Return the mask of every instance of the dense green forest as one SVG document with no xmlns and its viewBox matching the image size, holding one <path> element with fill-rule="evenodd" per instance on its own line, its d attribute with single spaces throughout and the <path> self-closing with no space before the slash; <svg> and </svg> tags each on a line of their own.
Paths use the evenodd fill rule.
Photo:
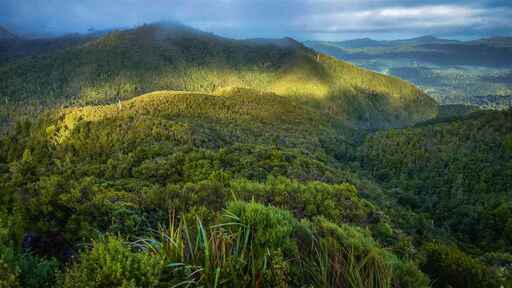
<svg viewBox="0 0 512 288">
<path fill-rule="evenodd" d="M 484 111 L 464 106 L 439 107 L 429 96 L 399 79 L 373 73 L 307 49 L 292 39 L 234 41 L 182 27 L 147 25 L 137 29 L 117 32 L 61 48 L 56 52 L 17 56 L 0 65 L 2 102 L 6 123 L 4 135 L 0 139 L 0 287 L 454 287 L 512 287 L 512 111 Z"/>
<path fill-rule="evenodd" d="M 478 253 L 510 252 L 511 203 L 512 175 L 512 115 L 510 111 L 500 112 L 491 112 L 483 111 L 470 114 L 464 117 L 437 121 L 398 131 L 392 130 L 376 133 L 367 138 L 359 150 L 362 167 L 378 181 L 392 189 L 400 206 L 427 214 L 432 218 L 434 224 L 447 231 L 469 250 Z"/>
</svg>

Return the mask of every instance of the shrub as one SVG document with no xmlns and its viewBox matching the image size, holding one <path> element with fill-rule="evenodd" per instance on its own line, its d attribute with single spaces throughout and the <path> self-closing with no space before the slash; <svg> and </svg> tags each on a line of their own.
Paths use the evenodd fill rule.
<svg viewBox="0 0 512 288">
<path fill-rule="evenodd" d="M 295 217 L 312 219 L 313 217 L 322 216 L 336 223 L 344 222 L 359 223 L 366 222 L 369 212 L 375 208 L 368 202 L 360 198 L 355 187 L 348 183 L 332 185 L 316 181 L 304 183 L 283 177 L 272 178 L 271 176 L 265 183 L 260 183 L 243 180 L 234 181 L 230 184 L 232 193 L 241 199 L 248 201 L 253 199 L 292 211 Z"/>
<path fill-rule="evenodd" d="M 430 276 L 433 281 L 434 287 L 452 287 L 456 288 L 487 287 L 501 287 L 501 282 L 497 274 L 493 271 L 485 266 L 482 262 L 467 255 L 456 247 L 452 247 L 437 243 L 430 243 L 423 248 L 426 259 L 422 266 L 422 270 L 426 272 Z"/>
<path fill-rule="evenodd" d="M 392 280 L 394 287 L 407 288 L 430 287 L 430 280 L 428 276 L 418 269 L 418 267 L 416 263 L 405 261 L 395 261 L 393 268 L 393 275 Z"/>
<path fill-rule="evenodd" d="M 311 233 L 311 237 L 298 236 L 302 241 L 301 257 L 307 277 L 313 280 L 312 284 L 330 287 L 429 287 L 428 277 L 420 271 L 414 263 L 401 260 L 394 255 L 380 248 L 367 231 L 350 225 L 344 224 L 337 225 L 322 218 L 315 218 L 313 222 L 301 221 L 302 232 Z"/>
<path fill-rule="evenodd" d="M 254 246 L 263 248 L 262 251 L 267 249 L 274 250 L 280 248 L 291 248 L 291 237 L 294 227 L 294 219 L 289 212 L 279 209 L 253 202 L 249 203 L 241 202 L 230 202 L 226 210 L 229 214 L 231 218 L 235 217 L 240 224 L 249 228 L 251 233 L 251 239 Z"/>
<path fill-rule="evenodd" d="M 1 259 L 0 260 L 0 288 L 16 288 L 21 287 L 19 281 L 19 274 L 10 267 Z"/>
<path fill-rule="evenodd" d="M 288 212 L 256 203 L 230 202 L 219 223 L 208 228 L 204 226 L 200 218 L 196 216 L 195 225 L 191 225 L 190 214 L 178 221 L 172 216 L 169 227 L 161 227 L 156 239 L 141 239 L 139 243 L 145 250 L 154 252 L 168 263 L 167 268 L 162 275 L 162 281 L 171 286 L 178 285 L 206 286 L 219 287 L 219 285 L 235 287 L 253 287 L 257 286 L 270 287 L 287 287 L 289 279 L 289 257 L 298 253 L 294 245 L 292 233 L 295 221 Z"/>
<path fill-rule="evenodd" d="M 78 262 L 73 264 L 67 269 L 62 277 L 61 282 L 62 287 L 66 288 L 99 287 L 157 287 L 163 266 L 163 260 L 157 255 L 151 255 L 147 253 L 133 251 L 131 247 L 120 239 L 109 235 L 106 239 L 99 240 L 94 242 L 91 250 L 81 252 Z"/>
<path fill-rule="evenodd" d="M 0 277 L 0 287 L 6 283 L 15 287 L 18 285 L 25 288 L 47 288 L 54 287 L 59 269 L 58 262 L 54 259 L 44 259 L 28 253 L 20 253 L 11 248 L 4 247 L 0 247 Z"/>
</svg>

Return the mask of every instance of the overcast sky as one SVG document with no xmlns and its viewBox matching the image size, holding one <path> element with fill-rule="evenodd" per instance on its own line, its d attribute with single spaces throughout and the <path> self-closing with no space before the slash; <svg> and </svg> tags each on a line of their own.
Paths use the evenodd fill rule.
<svg viewBox="0 0 512 288">
<path fill-rule="evenodd" d="M 418 1 L 404 0 L 393 1 L 389 0 L 0 0 L 0 25 L 19 33 L 54 34 L 73 32 L 84 32 L 92 27 L 97 30 L 130 27 L 142 24 L 164 20 L 178 21 L 190 26 L 225 36 L 238 38 L 291 36 L 300 40 L 313 39 L 339 40 L 352 38 L 371 37 L 381 39 L 400 38 L 427 35 L 464 38 L 485 37 L 500 35 L 512 35 L 512 0 L 476 0 L 472 1 L 452 0 L 422 0 Z"/>
</svg>

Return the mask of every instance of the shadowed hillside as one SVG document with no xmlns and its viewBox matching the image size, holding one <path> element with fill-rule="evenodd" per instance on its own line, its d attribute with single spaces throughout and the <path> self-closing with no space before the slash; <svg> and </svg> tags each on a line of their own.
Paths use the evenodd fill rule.
<svg viewBox="0 0 512 288">
<path fill-rule="evenodd" d="M 378 132 L 368 137 L 360 148 L 363 168 L 380 181 L 395 188 L 393 197 L 407 207 L 429 214 L 436 224 L 448 230 L 471 251 L 479 253 L 493 251 L 511 252 L 512 239 L 510 235 L 512 208 L 512 111 L 491 112 L 487 111 L 478 111 L 471 114 L 433 121 L 411 128 Z"/>
</svg>

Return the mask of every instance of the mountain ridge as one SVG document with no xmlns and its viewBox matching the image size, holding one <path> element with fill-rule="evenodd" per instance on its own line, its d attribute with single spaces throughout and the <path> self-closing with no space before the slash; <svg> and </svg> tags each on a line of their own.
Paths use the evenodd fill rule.
<svg viewBox="0 0 512 288">
<path fill-rule="evenodd" d="M 82 42 L 43 56 L 16 60 L 0 69 L 0 74 L 5 80 L 0 88 L 0 96 L 11 100 L 22 100 L 33 99 L 34 95 L 46 96 L 39 100 L 52 101 L 74 98 L 85 103 L 131 97 L 156 90 L 178 90 L 212 92 L 225 87 L 244 87 L 296 98 L 317 107 L 324 112 L 337 117 L 352 126 L 369 128 L 392 127 L 407 125 L 435 117 L 438 105 L 427 95 L 406 82 L 368 71 L 315 52 L 290 38 L 278 40 L 235 40 L 200 31 L 179 26 L 162 26 L 157 23 L 128 30 L 116 31 L 101 37 Z M 54 80 L 50 81 L 46 72 L 50 70 Z"/>
<path fill-rule="evenodd" d="M 431 35 L 426 35 L 417 37 L 401 39 L 389 40 L 376 40 L 368 37 L 364 38 L 360 38 L 352 39 L 341 41 L 316 41 L 308 40 L 303 42 L 307 45 L 312 45 L 316 43 L 324 43 L 328 44 L 330 43 L 336 46 L 343 48 L 351 49 L 364 48 L 378 48 L 395 47 L 403 45 L 409 45 L 416 46 L 414 45 L 433 44 L 451 44 L 462 43 L 462 41 L 456 40 L 439 38 L 435 36 Z"/>
<path fill-rule="evenodd" d="M 20 38 L 15 34 L 11 32 L 5 28 L 1 26 L 0 27 L 0 41 L 3 40 L 15 40 Z"/>
</svg>

